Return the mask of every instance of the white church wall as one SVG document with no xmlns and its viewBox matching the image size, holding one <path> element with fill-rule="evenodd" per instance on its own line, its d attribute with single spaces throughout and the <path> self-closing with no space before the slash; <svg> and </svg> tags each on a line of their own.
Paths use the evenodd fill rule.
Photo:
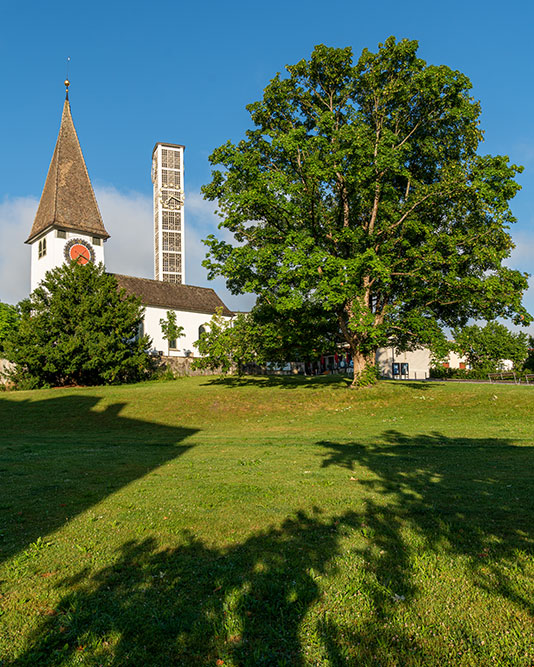
<svg viewBox="0 0 534 667">
<path fill-rule="evenodd" d="M 199 337 L 199 327 L 210 322 L 212 315 L 210 314 L 197 313 L 175 310 L 177 322 L 177 325 L 184 327 L 184 335 L 176 341 L 177 349 L 172 349 L 168 353 L 168 345 L 162 334 L 160 320 L 166 318 L 168 309 L 159 307 L 148 306 L 145 308 L 144 327 L 145 333 L 149 335 L 152 340 L 152 349 L 161 352 L 165 355 L 181 357 L 188 356 L 199 356 L 198 352 L 193 343 L 197 341 Z"/>
</svg>

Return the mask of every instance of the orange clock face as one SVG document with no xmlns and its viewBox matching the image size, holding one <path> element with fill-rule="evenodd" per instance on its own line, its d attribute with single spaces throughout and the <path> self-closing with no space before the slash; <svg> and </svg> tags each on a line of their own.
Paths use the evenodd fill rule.
<svg viewBox="0 0 534 667">
<path fill-rule="evenodd" d="M 70 259 L 77 262 L 82 265 L 87 264 L 90 260 L 90 253 L 89 249 L 85 246 L 81 244 L 74 244 L 70 249 L 69 253 Z"/>
<path fill-rule="evenodd" d="M 89 262 L 94 262 L 95 258 L 94 251 L 90 243 L 78 238 L 79 239 L 73 239 L 68 242 L 65 247 L 65 257 L 67 261 L 74 261 L 83 266 Z"/>
</svg>

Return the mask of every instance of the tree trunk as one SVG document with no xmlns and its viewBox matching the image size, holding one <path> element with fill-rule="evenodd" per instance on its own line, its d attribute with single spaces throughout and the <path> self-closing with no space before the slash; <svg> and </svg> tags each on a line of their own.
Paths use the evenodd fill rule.
<svg viewBox="0 0 534 667">
<path fill-rule="evenodd" d="M 351 388 L 356 388 L 374 383 L 376 379 L 372 371 L 375 365 L 377 348 L 369 350 L 369 342 L 358 334 L 351 331 L 349 324 L 351 318 L 354 318 L 353 303 L 350 302 L 345 305 L 344 310 L 337 313 L 338 320 L 341 332 L 349 346 L 353 362 L 354 376 Z M 369 278 L 364 278 L 366 290 L 363 299 L 363 304 L 357 309 L 361 313 L 369 312 L 370 301 Z M 377 317 L 375 314 L 375 321 L 382 321 L 382 313 Z M 360 321 L 363 321 L 363 315 L 360 315 Z"/>
<path fill-rule="evenodd" d="M 363 353 L 357 348 L 352 348 L 351 353 L 353 361 L 354 371 L 354 377 L 350 388 L 357 388 L 368 384 L 372 384 L 374 380 L 371 371 L 374 369 L 376 353 L 372 352 L 367 354 Z"/>
</svg>

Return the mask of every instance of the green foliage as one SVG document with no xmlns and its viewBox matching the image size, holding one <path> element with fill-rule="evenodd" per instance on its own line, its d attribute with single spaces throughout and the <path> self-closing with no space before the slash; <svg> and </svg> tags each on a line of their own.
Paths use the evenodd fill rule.
<svg viewBox="0 0 534 667">
<path fill-rule="evenodd" d="M 263 99 L 248 106 L 254 126 L 237 145 L 229 142 L 215 150 L 209 159 L 217 168 L 203 191 L 206 198 L 218 202 L 223 227 L 233 233 L 236 244 L 207 237 L 209 276 L 224 275 L 232 293 L 252 292 L 281 315 L 312 306 L 332 314 L 332 337 L 340 331 L 355 360 L 355 376 L 373 361 L 376 348 L 390 344 L 402 350 L 424 345 L 433 348 L 443 347 L 442 327 L 464 326 L 470 318 L 509 317 L 526 325 L 532 320 L 521 304 L 528 276 L 503 265 L 514 245 L 506 228 L 515 221 L 508 204 L 519 188 L 513 177 L 522 169 L 509 163 L 506 157 L 477 154 L 482 135 L 479 125 L 480 106 L 470 95 L 471 84 L 466 76 L 445 66 L 430 66 L 416 56 L 417 42 L 390 37 L 375 54 L 365 49 L 354 66 L 350 48 L 339 49 L 317 46 L 309 59 L 287 67 L 287 77 L 277 75 L 265 89 Z"/>
<path fill-rule="evenodd" d="M 375 363 L 375 365 L 368 364 L 363 370 L 360 374 L 355 377 L 355 386 L 362 387 L 371 385 L 377 383 L 380 378 L 380 372 L 378 367 Z"/>
<path fill-rule="evenodd" d="M 313 359 L 319 354 L 335 351 L 338 338 L 332 336 L 331 314 L 323 312 L 318 308 L 302 307 L 295 311 L 286 312 L 282 315 L 268 304 L 264 303 L 254 308 L 250 313 L 239 313 L 231 322 L 222 317 L 221 310 L 215 315 L 195 345 L 202 356 L 194 361 L 194 367 L 199 368 L 220 369 L 223 374 L 234 369 L 240 374 L 246 365 L 262 365 L 268 362 L 282 362 Z"/>
<path fill-rule="evenodd" d="M 534 337 L 530 335 L 529 340 L 529 345 L 528 354 L 524 364 L 524 369 L 528 372 L 534 372 Z"/>
<path fill-rule="evenodd" d="M 165 318 L 160 319 L 160 324 L 163 336 L 163 337 L 168 343 L 168 348 L 176 347 L 176 342 L 178 338 L 184 335 L 184 327 L 177 325 L 177 319 L 175 311 L 168 310 Z"/>
<path fill-rule="evenodd" d="M 139 299 L 120 290 L 114 277 L 105 273 L 103 265 L 88 264 L 83 266 L 74 262 L 49 271 L 39 287 L 26 299 L 19 304 L 21 316 L 19 326 L 5 341 L 6 357 L 16 364 L 12 379 L 18 387 L 27 388 L 73 384 L 88 385 L 118 383 L 138 380 L 145 377 L 151 366 L 148 350 L 151 342 L 148 336 L 138 336 L 143 313 Z"/>
<path fill-rule="evenodd" d="M 250 333 L 246 315 L 241 313 L 232 321 L 222 316 L 222 308 L 219 308 L 201 334 L 198 341 L 193 344 L 202 356 L 193 361 L 193 368 L 219 371 L 224 375 L 236 367 L 239 373 L 242 363 L 252 363 L 254 359 L 254 351 L 250 345 L 248 340 Z"/>
<path fill-rule="evenodd" d="M 4 342 L 8 336 L 14 332 L 18 326 L 20 316 L 16 307 L 11 305 L 0 302 L 0 353 L 2 353 L 4 348 Z"/>
<path fill-rule="evenodd" d="M 522 332 L 514 333 L 502 324 L 490 321 L 483 328 L 476 324 L 453 330 L 456 349 L 459 354 L 464 355 L 472 368 L 491 372 L 501 369 L 503 360 L 511 360 L 516 368 L 520 369 L 528 356 L 528 336 Z"/>
<path fill-rule="evenodd" d="M 494 367 L 486 368 L 471 369 L 447 368 L 441 366 L 430 367 L 430 377 L 436 379 L 448 379 L 471 380 L 481 380 L 488 381 L 488 374 L 495 371 Z"/>
<path fill-rule="evenodd" d="M 295 309 L 289 309 L 281 313 L 272 305 L 266 302 L 262 302 L 254 307 L 247 317 L 248 326 L 253 330 L 254 348 L 258 364 L 270 361 L 276 361 L 281 362 L 311 360 L 315 359 L 321 354 L 335 353 L 338 349 L 338 345 L 342 340 L 334 313 L 323 310 L 318 304 L 306 303 Z"/>
</svg>

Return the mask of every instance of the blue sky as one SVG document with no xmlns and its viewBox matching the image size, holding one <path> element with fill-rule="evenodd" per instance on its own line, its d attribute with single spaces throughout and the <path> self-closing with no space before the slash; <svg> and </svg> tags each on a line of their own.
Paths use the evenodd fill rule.
<svg viewBox="0 0 534 667">
<path fill-rule="evenodd" d="M 210 179 L 209 153 L 228 139 L 239 140 L 250 123 L 245 105 L 261 97 L 262 90 L 275 73 L 309 55 L 317 43 L 340 47 L 350 45 L 357 57 L 364 47 L 373 50 L 390 35 L 419 40 L 419 55 L 430 63 L 447 65 L 470 76 L 474 95 L 482 103 L 483 152 L 504 154 L 526 169 L 518 178 L 523 189 L 511 204 L 518 221 L 511 231 L 517 247 L 509 264 L 534 274 L 534 106 L 532 30 L 534 7 L 530 2 L 450 1 L 446 3 L 410 2 L 309 1 L 256 3 L 206 1 L 202 3 L 116 1 L 84 3 L 34 1 L 4 4 L 0 32 L 0 56 L 3 97 L 0 113 L 0 301 L 16 302 L 29 291 L 29 249 L 24 244 L 39 199 L 57 135 L 63 100 L 67 55 L 71 58 L 69 67 L 71 110 L 110 238 L 106 250 L 108 269 L 152 278 L 152 239 L 150 161 L 152 149 L 157 141 L 185 144 L 188 283 L 208 285 L 200 262 L 204 253 L 200 240 L 217 227 L 212 206 L 200 199 L 199 188 Z M 247 308 L 251 299 L 228 297 L 220 282 L 214 285 L 232 308 Z M 534 285 L 533 281 L 524 303 L 534 312 Z"/>
</svg>

